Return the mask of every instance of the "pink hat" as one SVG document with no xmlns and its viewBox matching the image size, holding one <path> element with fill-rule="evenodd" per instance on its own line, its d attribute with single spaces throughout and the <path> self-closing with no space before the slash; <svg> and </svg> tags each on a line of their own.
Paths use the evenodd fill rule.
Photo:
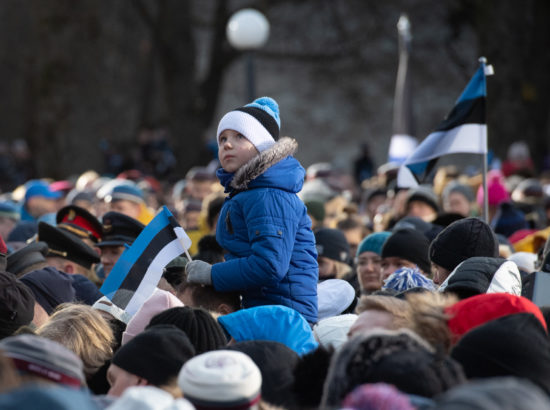
<svg viewBox="0 0 550 410">
<path fill-rule="evenodd" d="M 152 294 L 144 303 L 130 320 L 125 331 L 122 336 L 122 345 L 124 345 L 138 334 L 142 332 L 149 323 L 152 317 L 165 310 L 175 307 L 183 306 L 183 303 L 175 296 L 169 292 L 156 288 Z"/>
<path fill-rule="evenodd" d="M 501 172 L 497 170 L 493 170 L 488 173 L 487 178 L 488 198 L 488 204 L 494 206 L 499 205 L 500 203 L 508 201 L 510 198 L 509 194 L 504 184 L 504 179 Z M 477 195 L 477 203 L 479 207 L 483 207 L 484 195 L 483 187 L 482 185 L 478 188 Z"/>
</svg>

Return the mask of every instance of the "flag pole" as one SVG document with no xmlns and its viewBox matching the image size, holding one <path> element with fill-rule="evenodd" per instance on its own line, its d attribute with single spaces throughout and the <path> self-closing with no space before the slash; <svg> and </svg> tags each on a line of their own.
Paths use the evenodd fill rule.
<svg viewBox="0 0 550 410">
<path fill-rule="evenodd" d="M 484 221 L 488 224 L 490 223 L 489 219 L 488 202 L 488 191 L 487 180 L 488 166 L 487 162 L 488 140 L 488 124 L 486 127 L 486 133 L 485 148 L 483 156 L 482 177 L 482 182 L 484 195 L 483 208 L 483 213 Z M 485 71 L 485 66 L 487 62 L 486 58 L 482 56 L 479 59 L 480 64 L 482 65 Z M 486 99 L 487 102 L 487 96 Z"/>
</svg>

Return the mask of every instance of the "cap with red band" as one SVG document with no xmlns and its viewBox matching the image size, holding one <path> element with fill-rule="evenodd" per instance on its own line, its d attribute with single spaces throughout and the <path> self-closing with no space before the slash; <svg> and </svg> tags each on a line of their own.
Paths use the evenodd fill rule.
<svg viewBox="0 0 550 410">
<path fill-rule="evenodd" d="M 54 382 L 66 385 L 72 387 L 77 388 L 81 387 L 82 383 L 79 379 L 64 374 L 37 364 L 25 360 L 12 357 L 12 361 L 17 369 L 27 373 L 31 373 L 36 375 L 50 380 Z"/>
<path fill-rule="evenodd" d="M 71 231 L 71 227 L 81 230 L 86 235 L 95 242 L 100 241 L 102 236 L 102 225 L 96 217 L 83 208 L 74 205 L 70 205 L 64 207 L 57 212 L 56 217 L 56 222 L 60 228 L 64 226 L 70 229 L 66 229 Z M 83 235 L 77 234 L 81 236 Z"/>
<path fill-rule="evenodd" d="M 28 334 L 22 334 L 17 336 L 13 336 L 0 340 L 0 349 L 5 357 L 10 358 L 13 362 L 15 367 L 22 373 L 34 375 L 53 382 L 75 388 L 78 388 L 85 385 L 85 378 L 83 370 L 83 364 L 80 358 L 74 353 L 59 343 L 36 335 Z"/>
</svg>

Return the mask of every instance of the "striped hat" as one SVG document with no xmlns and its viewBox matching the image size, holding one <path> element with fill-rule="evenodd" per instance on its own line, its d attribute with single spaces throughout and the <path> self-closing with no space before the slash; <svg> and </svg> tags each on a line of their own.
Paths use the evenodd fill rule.
<svg viewBox="0 0 550 410">
<path fill-rule="evenodd" d="M 238 132 L 244 136 L 261 152 L 271 147 L 279 137 L 280 123 L 279 108 L 277 102 L 269 97 L 261 97 L 242 107 L 234 109 L 223 116 L 218 126 L 217 133 L 218 146 L 220 134 L 225 130 L 230 129 Z"/>
</svg>

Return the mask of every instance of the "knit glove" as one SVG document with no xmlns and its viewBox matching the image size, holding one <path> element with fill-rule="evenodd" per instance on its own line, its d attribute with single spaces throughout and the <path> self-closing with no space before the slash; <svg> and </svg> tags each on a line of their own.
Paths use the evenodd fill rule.
<svg viewBox="0 0 550 410">
<path fill-rule="evenodd" d="M 203 261 L 199 260 L 194 260 L 187 263 L 185 269 L 187 276 L 187 282 L 191 283 L 195 283 L 207 285 L 212 285 L 211 273 L 212 265 Z"/>
</svg>

